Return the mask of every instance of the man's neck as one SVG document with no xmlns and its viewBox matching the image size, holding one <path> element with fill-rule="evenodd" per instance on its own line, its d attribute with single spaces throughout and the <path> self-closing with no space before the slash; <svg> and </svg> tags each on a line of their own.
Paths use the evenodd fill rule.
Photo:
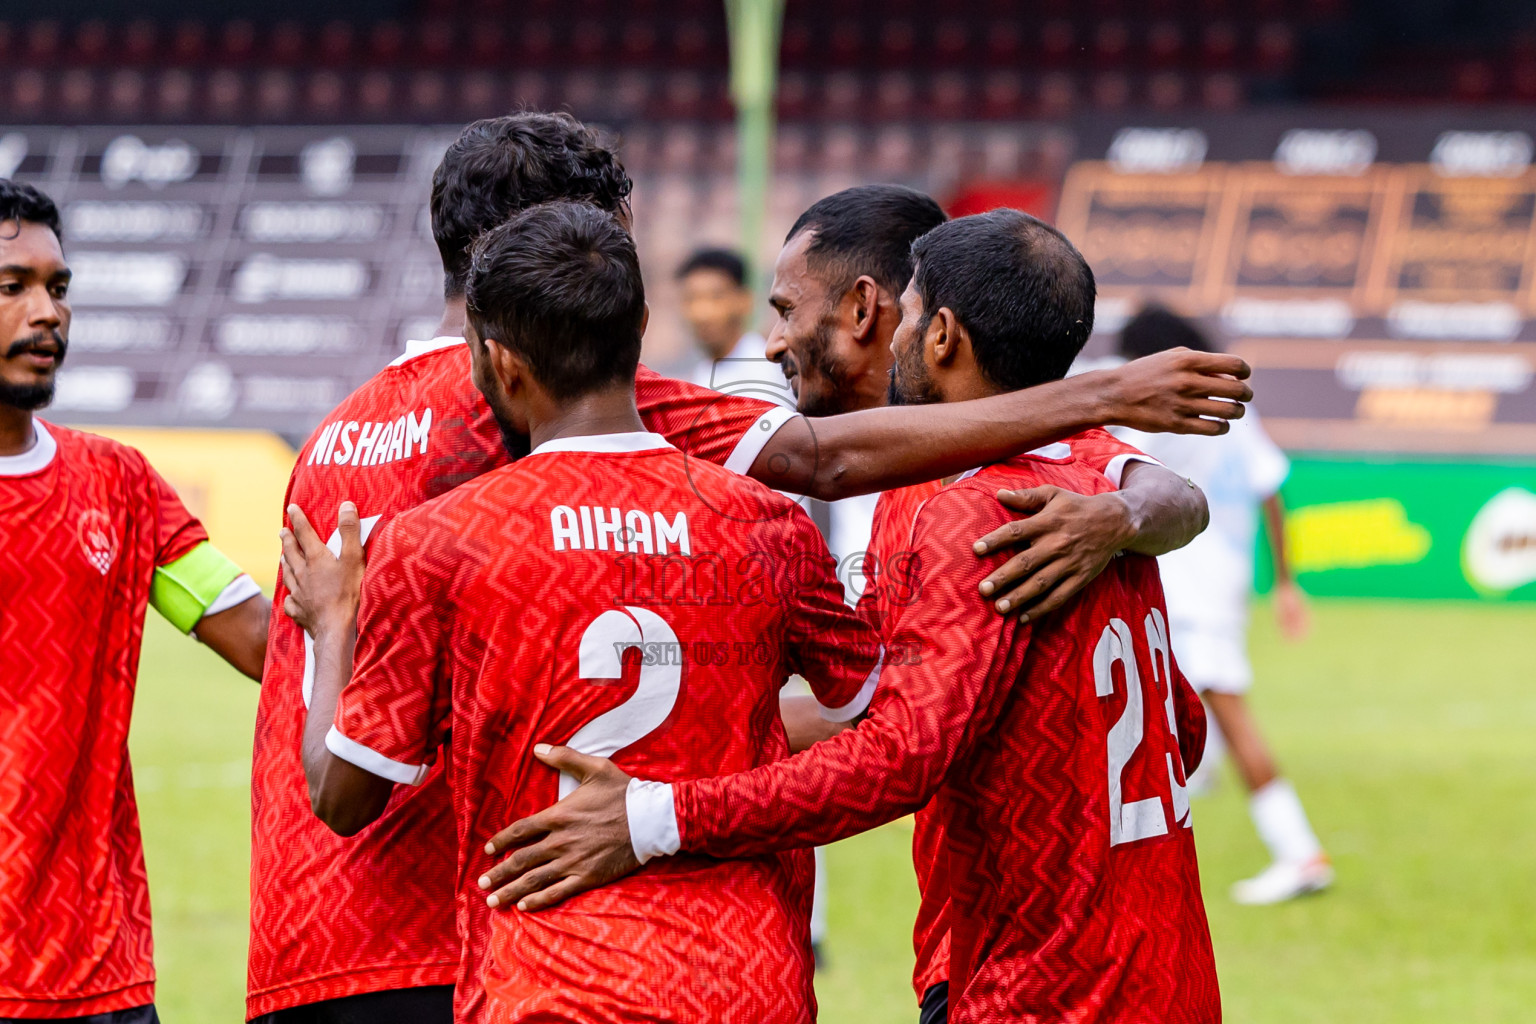
<svg viewBox="0 0 1536 1024">
<path fill-rule="evenodd" d="M 31 411 L 8 406 L 0 405 L 0 456 L 12 456 L 24 454 L 36 444 L 37 436 L 33 423 L 33 415 Z"/>
<path fill-rule="evenodd" d="M 632 383 L 626 382 L 581 397 L 552 409 L 545 416 L 529 418 L 530 446 L 535 449 L 545 442 L 563 437 L 636 432 L 646 429 L 637 411 Z"/>
<path fill-rule="evenodd" d="M 445 298 L 443 314 L 434 337 L 464 337 L 467 320 L 466 298 L 462 295 Z"/>
</svg>

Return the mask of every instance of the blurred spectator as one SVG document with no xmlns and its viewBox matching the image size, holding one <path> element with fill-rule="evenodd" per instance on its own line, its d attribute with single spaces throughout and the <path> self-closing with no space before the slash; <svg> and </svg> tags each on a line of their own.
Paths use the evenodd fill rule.
<svg viewBox="0 0 1536 1024">
<path fill-rule="evenodd" d="M 689 376 L 695 383 L 723 391 L 734 391 L 748 384 L 782 384 L 782 373 L 765 359 L 765 338 L 747 328 L 753 309 L 753 295 L 747 286 L 745 262 L 734 252 L 717 248 L 699 249 L 682 264 L 676 275 L 680 286 L 682 315 L 693 335 L 701 357 Z"/>
<path fill-rule="evenodd" d="M 1232 421 L 1230 433 L 1214 437 L 1117 431 L 1127 440 L 1203 489 L 1209 504 L 1209 526 L 1188 546 L 1158 558 L 1169 618 L 1169 637 L 1177 664 L 1204 699 L 1214 720 L 1204 762 L 1191 781 L 1198 788 L 1202 776 L 1208 779 L 1220 753 L 1211 740 L 1223 738 L 1247 791 L 1252 821 L 1274 860 L 1268 869 L 1233 886 L 1233 899 L 1246 904 L 1271 904 L 1328 887 L 1334 874 L 1294 789 L 1280 774 L 1245 697 L 1253 678 L 1247 652 L 1248 602 L 1253 586 L 1257 519 L 1261 506 L 1273 556 L 1275 582 L 1271 597 L 1283 636 L 1294 641 L 1304 636 L 1310 626 L 1304 596 L 1291 576 L 1286 551 L 1279 489 L 1289 472 L 1289 461 L 1265 432 L 1251 405 L 1244 419 Z M 1122 328 L 1120 355 L 1130 360 L 1180 346 L 1203 351 L 1213 351 L 1212 344 L 1194 324 L 1163 308 L 1151 307 L 1140 312 Z"/>
</svg>

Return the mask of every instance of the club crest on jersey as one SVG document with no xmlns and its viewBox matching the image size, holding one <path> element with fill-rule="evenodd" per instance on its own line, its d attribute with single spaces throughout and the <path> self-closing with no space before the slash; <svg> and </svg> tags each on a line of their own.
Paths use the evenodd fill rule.
<svg viewBox="0 0 1536 1024">
<path fill-rule="evenodd" d="M 87 561 L 102 574 L 106 575 L 115 560 L 118 550 L 118 540 L 110 518 L 100 510 L 89 510 L 82 513 L 78 522 L 78 535 L 82 550 Z"/>
</svg>

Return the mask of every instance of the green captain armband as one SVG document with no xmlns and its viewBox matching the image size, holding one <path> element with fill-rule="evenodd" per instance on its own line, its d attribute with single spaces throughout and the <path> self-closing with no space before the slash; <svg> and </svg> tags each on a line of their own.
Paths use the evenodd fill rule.
<svg viewBox="0 0 1536 1024">
<path fill-rule="evenodd" d="M 209 542 L 204 540 L 179 559 L 155 569 L 149 595 L 150 604 L 183 634 L 189 633 L 210 610 L 223 610 L 239 601 L 221 600 L 237 581 L 245 578 L 252 596 L 259 590 L 238 566 Z"/>
</svg>

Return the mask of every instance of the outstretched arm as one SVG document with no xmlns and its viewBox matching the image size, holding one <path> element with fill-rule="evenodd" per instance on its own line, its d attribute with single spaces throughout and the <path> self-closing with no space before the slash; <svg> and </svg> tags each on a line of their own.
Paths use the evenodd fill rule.
<svg viewBox="0 0 1536 1024">
<path fill-rule="evenodd" d="M 1215 435 L 1228 430 L 1227 420 L 1240 417 L 1253 392 L 1244 381 L 1250 368 L 1235 355 L 1174 349 L 1125 364 L 1020 391 L 962 403 L 891 407 L 811 419 L 797 417 L 779 428 L 753 461 L 748 474 L 771 487 L 830 500 L 936 479 L 1017 455 L 1091 427 L 1114 423 L 1146 431 Z"/>
</svg>

